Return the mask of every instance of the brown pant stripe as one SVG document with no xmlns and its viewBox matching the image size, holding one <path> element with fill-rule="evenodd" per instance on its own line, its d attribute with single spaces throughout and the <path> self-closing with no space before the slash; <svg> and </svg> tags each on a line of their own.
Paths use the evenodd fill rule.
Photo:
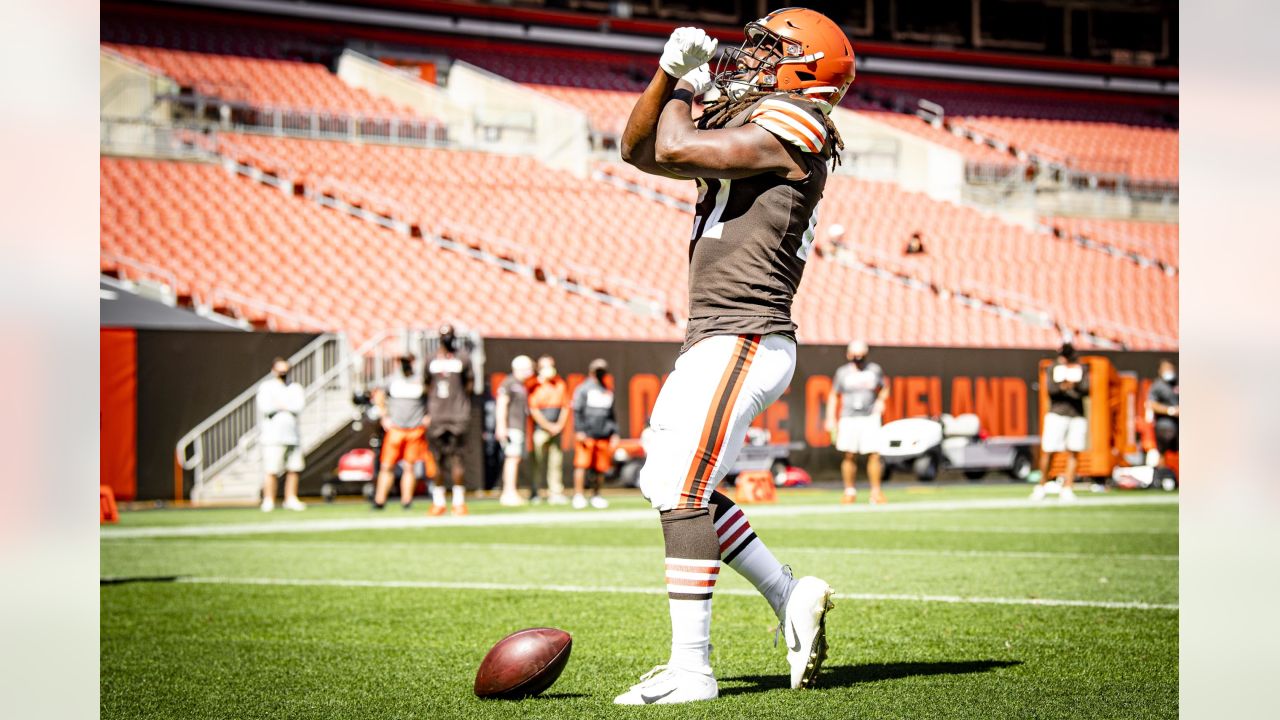
<svg viewBox="0 0 1280 720">
<path fill-rule="evenodd" d="M 737 352 L 729 367 L 729 375 L 712 403 L 700 450 L 697 454 L 697 460 L 692 465 L 692 482 L 687 482 L 684 500 L 686 506 L 693 507 L 700 503 L 719 456 L 719 449 L 723 442 L 729 426 L 729 417 L 743 385 L 759 342 L 760 335 L 739 336 Z"/>
</svg>

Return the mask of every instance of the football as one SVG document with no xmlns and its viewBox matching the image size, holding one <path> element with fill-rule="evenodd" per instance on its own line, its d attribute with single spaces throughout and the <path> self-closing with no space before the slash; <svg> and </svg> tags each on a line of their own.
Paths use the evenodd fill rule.
<svg viewBox="0 0 1280 720">
<path fill-rule="evenodd" d="M 475 695 L 483 699 L 518 699 L 535 696 L 549 688 L 558 678 L 566 665 L 570 655 L 573 640 L 569 634 L 559 629 L 542 627 L 521 630 L 504 637 L 490 649 L 477 670 L 474 687 Z"/>
</svg>

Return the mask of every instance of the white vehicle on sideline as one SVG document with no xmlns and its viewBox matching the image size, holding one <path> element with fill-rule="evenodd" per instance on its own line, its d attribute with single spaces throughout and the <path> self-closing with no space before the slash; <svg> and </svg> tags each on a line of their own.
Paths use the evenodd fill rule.
<svg viewBox="0 0 1280 720">
<path fill-rule="evenodd" d="M 892 471 L 912 472 L 920 481 L 933 481 L 942 470 L 961 470 L 967 479 L 978 480 L 991 471 L 1005 472 L 1014 480 L 1026 481 L 1032 472 L 1032 451 L 1039 444 L 1040 436 L 1013 436 L 983 437 L 978 416 L 974 414 L 951 415 L 943 414 L 939 419 L 925 418 L 908 418 L 887 423 L 880 430 L 880 454 L 885 463 L 886 480 Z"/>
</svg>

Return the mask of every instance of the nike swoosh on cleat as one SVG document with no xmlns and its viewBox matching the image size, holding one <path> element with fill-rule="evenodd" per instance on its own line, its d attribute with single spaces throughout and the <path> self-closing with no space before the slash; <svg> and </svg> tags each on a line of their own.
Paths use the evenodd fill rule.
<svg viewBox="0 0 1280 720">
<path fill-rule="evenodd" d="M 661 695 L 651 696 L 641 693 L 641 699 L 646 704 L 651 704 L 673 693 L 678 688 L 673 688 L 662 694 Z"/>
<path fill-rule="evenodd" d="M 794 639 L 794 646 L 789 646 L 791 651 L 796 652 L 800 652 L 801 648 L 801 642 L 796 631 L 794 626 L 794 622 L 790 623 L 791 627 L 792 635 Z"/>
</svg>

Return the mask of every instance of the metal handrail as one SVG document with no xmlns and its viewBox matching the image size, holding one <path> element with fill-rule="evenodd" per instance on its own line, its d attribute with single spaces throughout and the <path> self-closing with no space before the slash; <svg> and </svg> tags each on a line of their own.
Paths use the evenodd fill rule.
<svg viewBox="0 0 1280 720">
<path fill-rule="evenodd" d="M 265 375 L 182 437 L 175 447 L 176 459 L 181 468 L 194 472 L 192 494 L 198 494 L 207 479 L 242 455 L 260 432 L 256 395 L 259 386 L 271 377 Z M 339 335 L 325 334 L 314 340 L 289 358 L 291 366 L 290 377 L 303 379 L 307 395 L 314 396 L 334 367 L 346 360 L 341 355 L 346 342 Z M 316 357 L 321 362 L 321 372 L 316 372 Z"/>
<path fill-rule="evenodd" d="M 435 119 L 415 116 L 373 115 L 318 108 L 252 103 L 197 93 L 158 96 L 158 98 L 192 110 L 203 125 L 219 126 L 223 120 L 201 116 L 209 108 L 227 108 L 235 116 L 227 120 L 230 126 L 239 129 L 265 131 L 277 136 L 307 137 L 317 139 L 348 139 L 373 140 L 398 144 L 433 147 L 449 145 L 448 124 Z"/>
<path fill-rule="evenodd" d="M 162 282 L 175 294 L 177 290 L 177 276 L 171 270 L 126 256 L 104 250 L 100 252 L 100 257 L 116 264 L 118 274 L 121 266 L 131 267 L 142 272 L 134 277 L 140 279 L 145 277 Z M 123 275 L 121 279 L 129 279 Z"/>
<path fill-rule="evenodd" d="M 225 303 L 252 308 L 260 311 L 267 315 L 269 323 L 272 317 L 290 321 L 301 327 L 319 331 L 335 327 L 337 323 L 316 318 L 310 315 L 289 310 L 273 303 L 244 295 L 220 288 L 215 288 L 209 295 L 208 305 L 212 307 L 221 307 Z M 237 313 L 244 313 L 240 307 L 235 307 Z"/>
</svg>

